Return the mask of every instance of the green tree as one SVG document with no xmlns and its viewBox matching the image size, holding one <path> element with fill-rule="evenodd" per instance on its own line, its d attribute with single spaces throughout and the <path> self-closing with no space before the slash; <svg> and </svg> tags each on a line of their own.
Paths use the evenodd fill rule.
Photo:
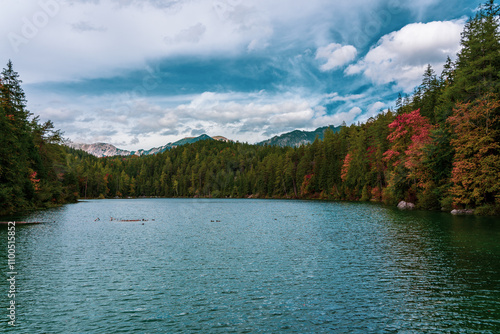
<svg viewBox="0 0 500 334">
<path fill-rule="evenodd" d="M 466 24 L 461 39 L 462 48 L 458 55 L 455 68 L 453 72 L 453 82 L 445 88 L 443 99 L 446 108 L 441 108 L 439 118 L 444 120 L 453 113 L 452 107 L 457 103 L 473 101 L 488 93 L 498 94 L 500 90 L 500 50 L 499 27 L 499 9 L 493 0 L 489 0 L 481 6 L 475 16 L 469 19 Z"/>
</svg>

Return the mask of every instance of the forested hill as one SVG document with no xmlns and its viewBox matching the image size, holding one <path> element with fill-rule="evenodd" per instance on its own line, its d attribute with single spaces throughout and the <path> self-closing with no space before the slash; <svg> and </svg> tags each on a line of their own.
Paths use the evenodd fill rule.
<svg viewBox="0 0 500 334">
<path fill-rule="evenodd" d="M 330 126 L 326 126 L 317 129 L 313 131 L 305 131 L 297 130 L 277 136 L 271 138 L 258 143 L 258 145 L 264 145 L 279 146 L 283 147 L 288 146 L 297 146 L 306 145 L 312 143 L 317 138 L 323 141 L 325 130 L 330 129 L 334 132 L 340 131 L 341 127 Z"/>
<path fill-rule="evenodd" d="M 429 65 L 423 76 L 423 80 L 411 96 L 400 96 L 395 108 L 370 119 L 364 124 L 342 127 L 339 132 L 325 131 L 323 140 L 316 139 L 312 144 L 295 147 L 265 146 L 205 140 L 175 148 L 159 154 L 141 157 L 97 158 L 83 152 L 57 146 L 58 132 L 52 132 L 51 124 L 40 125 L 35 121 L 27 121 L 24 96 L 14 94 L 20 88 L 12 84 L 11 63 L 2 77 L 2 101 L 0 113 L 1 141 L 0 197 L 3 213 L 13 209 L 18 198 L 26 208 L 38 203 L 62 202 L 73 199 L 73 195 L 105 198 L 147 196 L 298 198 L 317 198 L 337 200 L 381 201 L 393 205 L 402 200 L 414 203 L 421 209 L 475 209 L 476 214 L 500 214 L 500 43 L 497 6 L 490 0 L 468 21 L 462 34 L 462 48 L 455 61 L 448 60 L 442 73 L 437 75 Z"/>
</svg>

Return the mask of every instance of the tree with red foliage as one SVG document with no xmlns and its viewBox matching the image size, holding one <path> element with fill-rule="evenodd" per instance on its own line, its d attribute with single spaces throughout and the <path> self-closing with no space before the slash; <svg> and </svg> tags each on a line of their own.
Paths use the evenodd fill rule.
<svg viewBox="0 0 500 334">
<path fill-rule="evenodd" d="M 351 162 L 353 157 L 351 153 L 348 153 L 345 157 L 342 168 L 341 173 L 341 178 L 344 183 L 347 179 L 347 176 L 349 171 Z"/>
<path fill-rule="evenodd" d="M 388 126 L 392 131 L 387 138 L 392 145 L 383 155 L 383 159 L 388 165 L 388 169 L 391 175 L 389 177 L 389 186 L 396 197 L 410 197 L 414 198 L 416 194 L 416 189 L 412 189 L 412 194 L 407 193 L 410 187 L 415 188 L 415 187 L 424 188 L 427 180 L 427 175 L 426 170 L 422 163 L 423 153 L 423 148 L 431 142 L 430 132 L 433 127 L 427 118 L 422 116 L 419 109 L 409 113 L 401 114 L 391 123 Z"/>
</svg>

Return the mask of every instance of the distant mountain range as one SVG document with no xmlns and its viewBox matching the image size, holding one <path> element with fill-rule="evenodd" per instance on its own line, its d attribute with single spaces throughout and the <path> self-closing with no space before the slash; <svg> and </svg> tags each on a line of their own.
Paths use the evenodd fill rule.
<svg viewBox="0 0 500 334">
<path fill-rule="evenodd" d="M 321 141 L 324 137 L 325 130 L 330 129 L 334 132 L 339 132 L 342 126 L 335 127 L 331 125 L 330 126 L 322 127 L 317 129 L 313 131 L 307 131 L 295 130 L 291 132 L 283 134 L 279 136 L 275 136 L 270 139 L 257 143 L 258 145 L 262 145 L 279 146 L 284 147 L 289 146 L 294 147 L 308 144 L 314 142 L 317 136 Z"/>
<path fill-rule="evenodd" d="M 84 151 L 97 157 L 126 156 L 130 156 L 134 155 L 139 156 L 157 154 L 176 147 L 196 142 L 202 140 L 215 140 L 227 142 L 232 141 L 222 136 L 217 136 L 211 137 L 205 134 L 195 137 L 190 137 L 184 138 L 172 143 L 169 143 L 163 146 L 146 150 L 142 149 L 135 151 L 122 150 L 110 144 L 104 143 L 85 144 L 79 143 L 69 143 L 67 146 Z M 305 131 L 297 130 L 277 136 L 267 140 L 257 143 L 257 145 L 262 145 L 279 146 L 283 147 L 288 146 L 294 147 L 311 143 L 318 137 L 319 139 L 323 139 L 325 130 L 330 128 L 335 132 L 340 131 L 341 127 L 328 126 L 319 128 L 313 131 Z"/>
<path fill-rule="evenodd" d="M 146 150 L 142 149 L 135 151 L 122 150 L 110 144 L 104 143 L 85 144 L 77 143 L 70 143 L 66 145 L 69 147 L 82 150 L 97 157 L 126 156 L 130 156 L 135 155 L 139 156 L 157 154 L 176 147 L 196 142 L 202 140 L 216 140 L 228 142 L 230 140 L 224 137 L 220 136 L 211 137 L 205 134 L 195 137 L 190 137 L 184 138 L 172 143 L 169 143 L 163 146 Z"/>
</svg>

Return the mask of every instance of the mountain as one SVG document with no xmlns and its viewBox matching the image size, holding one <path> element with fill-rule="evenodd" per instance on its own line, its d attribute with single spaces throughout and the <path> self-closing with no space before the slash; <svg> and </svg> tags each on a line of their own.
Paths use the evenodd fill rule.
<svg viewBox="0 0 500 334">
<path fill-rule="evenodd" d="M 69 147 L 82 150 L 97 157 L 126 156 L 130 156 L 135 155 L 139 156 L 157 154 L 176 147 L 196 142 L 202 140 L 212 140 L 231 141 L 226 138 L 221 136 L 217 136 L 213 138 L 205 134 L 195 137 L 187 137 L 172 143 L 169 143 L 163 146 L 146 150 L 142 149 L 135 151 L 128 151 L 117 148 L 113 145 L 105 143 L 84 144 L 78 143 L 70 143 L 66 145 Z"/>
<path fill-rule="evenodd" d="M 133 154 L 133 152 L 116 148 L 115 146 L 110 144 L 104 143 L 85 144 L 79 143 L 68 143 L 66 145 L 72 148 L 82 150 L 97 157 L 123 156 L 128 156 Z"/>
<path fill-rule="evenodd" d="M 153 148 L 149 150 L 145 150 L 141 149 L 132 153 L 132 154 L 140 156 L 145 155 L 149 155 L 161 153 L 167 150 L 180 146 L 187 144 L 189 144 L 202 140 L 212 140 L 213 138 L 205 134 L 203 134 L 197 137 L 188 137 L 184 138 L 172 143 L 169 143 L 163 146 L 157 148 Z"/>
<path fill-rule="evenodd" d="M 230 142 L 232 141 L 226 138 L 227 137 L 219 136 L 213 136 L 212 139 L 225 142 Z"/>
<path fill-rule="evenodd" d="M 205 134 L 203 134 L 197 137 L 187 137 L 179 140 L 171 144 L 172 147 L 183 146 L 181 145 L 189 144 L 202 140 L 212 140 L 213 138 Z"/>
<path fill-rule="evenodd" d="M 232 141 L 222 136 L 217 136 L 211 137 L 205 134 L 203 134 L 197 137 L 187 137 L 160 147 L 152 148 L 148 150 L 140 149 L 136 151 L 131 151 L 120 149 L 111 144 L 103 143 L 88 144 L 72 143 L 67 144 L 67 146 L 84 151 L 97 157 L 126 156 L 130 156 L 134 155 L 138 156 L 158 154 L 176 147 L 196 142 L 202 140 L 215 140 L 227 142 Z M 305 131 L 297 130 L 277 136 L 267 140 L 257 143 L 257 145 L 262 145 L 279 146 L 283 147 L 288 146 L 296 146 L 305 145 L 313 142 L 316 137 L 323 139 L 325 130 L 329 128 L 336 132 L 340 131 L 341 127 L 328 126 L 319 128 L 313 131 Z"/>
<path fill-rule="evenodd" d="M 313 142 L 317 137 L 322 140 L 324 137 L 324 133 L 326 129 L 330 129 L 334 132 L 338 132 L 342 127 L 340 126 L 336 127 L 332 125 L 323 127 L 317 129 L 313 131 L 307 131 L 295 130 L 291 132 L 283 134 L 279 136 L 275 136 L 267 140 L 257 143 L 257 145 L 262 145 L 279 146 L 283 147 L 288 146 L 299 146 L 308 144 Z"/>
</svg>

